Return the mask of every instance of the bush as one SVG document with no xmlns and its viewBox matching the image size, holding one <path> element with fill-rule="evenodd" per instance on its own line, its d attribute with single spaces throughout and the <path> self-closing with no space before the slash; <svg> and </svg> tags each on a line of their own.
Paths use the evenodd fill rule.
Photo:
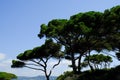
<svg viewBox="0 0 120 80">
<path fill-rule="evenodd" d="M 0 80 L 10 80 L 14 78 L 17 78 L 17 76 L 13 74 L 4 72 L 0 72 Z"/>
<path fill-rule="evenodd" d="M 118 66 L 114 67 L 116 68 L 106 69 L 98 69 L 94 71 L 86 70 L 88 71 L 81 72 L 81 73 L 77 75 L 73 74 L 74 73 L 69 71 L 65 72 L 64 73 L 64 74 L 59 76 L 57 79 L 58 80 L 120 80 L 120 65 Z"/>
<path fill-rule="evenodd" d="M 69 77 L 67 76 L 72 76 L 73 74 L 73 72 L 69 71 L 65 72 L 64 73 L 64 74 L 59 76 L 56 80 L 65 80 L 65 78 Z"/>
</svg>

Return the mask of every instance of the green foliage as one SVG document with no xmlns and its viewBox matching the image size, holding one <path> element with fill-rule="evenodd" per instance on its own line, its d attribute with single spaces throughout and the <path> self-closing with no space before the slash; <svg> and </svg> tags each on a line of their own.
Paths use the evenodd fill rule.
<svg viewBox="0 0 120 80">
<path fill-rule="evenodd" d="M 112 62 L 112 58 L 109 56 L 105 56 L 101 54 L 99 55 L 95 55 L 89 56 L 91 55 L 91 51 L 96 50 L 94 51 L 100 52 L 104 50 L 113 51 L 119 52 L 116 55 L 119 61 L 120 59 L 120 49 L 120 7 L 119 5 L 110 9 L 106 9 L 102 14 L 102 12 L 88 11 L 90 12 L 79 13 L 72 16 L 71 16 L 69 20 L 65 19 L 54 19 L 48 22 L 48 24 L 43 24 L 39 27 L 41 28 L 39 33 L 38 36 L 40 39 L 44 37 L 46 37 L 46 42 L 42 46 L 36 47 L 31 50 L 26 50 L 25 52 L 18 55 L 17 58 L 17 59 L 21 61 L 13 61 L 13 66 L 11 67 L 22 67 L 26 65 L 27 64 L 23 62 L 31 61 L 37 64 L 29 64 L 31 65 L 38 66 L 38 65 L 43 67 L 45 69 L 47 65 L 48 60 L 51 58 L 55 58 L 60 60 L 61 56 L 63 57 L 64 55 L 65 59 L 66 59 L 71 61 L 72 65 L 69 65 L 72 67 L 73 71 L 73 73 L 80 73 L 83 66 L 85 67 L 85 66 L 89 65 L 91 68 L 92 71 L 92 67 L 94 64 L 95 69 L 98 69 L 98 67 L 104 65 L 104 68 L 107 68 L 108 64 Z M 88 80 L 87 78 L 89 78 L 89 80 L 98 80 L 103 79 L 101 78 L 105 76 L 108 75 L 105 70 L 96 70 L 96 71 L 92 73 L 90 72 L 84 72 L 84 74 L 80 75 L 81 80 L 82 80 L 82 77 L 84 80 Z M 101 77 L 94 77 L 92 76 L 98 73 L 98 72 L 102 74 L 104 71 L 105 75 L 100 78 Z M 68 73 L 65 73 L 65 77 L 64 75 L 61 75 L 61 79 L 64 79 Z M 65 47 L 64 48 L 64 52 L 60 51 L 61 50 L 61 46 Z M 40 70 L 46 73 L 47 72 L 40 68 L 36 70 Z M 84 62 L 82 62 L 82 58 L 85 56 L 86 56 Z M 42 64 L 41 63 L 41 62 L 45 64 L 44 65 Z M 84 77 L 84 75 L 89 77 Z M 108 78 L 103 78 L 105 80 Z M 92 66 L 90 65 L 91 63 L 92 65 Z M 32 67 L 27 67 L 30 68 Z M 34 69 L 36 68 L 31 68 Z M 111 71 L 114 69 L 110 70 Z M 89 74 L 90 76 L 87 75 Z"/>
<path fill-rule="evenodd" d="M 95 71 L 91 71 L 87 70 L 89 71 L 84 71 L 79 74 L 77 74 L 77 75 L 72 73 L 71 71 L 71 73 L 67 72 L 66 72 L 62 75 L 61 75 L 56 79 L 59 80 L 67 80 L 68 76 L 69 77 L 73 78 L 70 80 L 120 80 L 120 76 L 119 78 L 120 74 L 120 66 L 116 66 L 115 68 L 107 69 L 96 69 Z"/>
<path fill-rule="evenodd" d="M 73 74 L 74 73 L 70 71 L 66 71 L 65 73 L 64 71 L 64 74 L 59 76 L 59 78 L 58 76 L 56 80 L 65 80 L 65 78 L 69 77 L 67 76 L 72 76 Z"/>
<path fill-rule="evenodd" d="M 1 72 L 0 73 L 0 80 L 10 80 L 16 78 L 17 78 L 17 76 L 11 73 Z"/>
<path fill-rule="evenodd" d="M 71 60 L 72 64 L 73 65 L 69 65 L 73 68 L 73 72 L 80 72 L 81 66 L 85 66 L 89 64 L 90 65 L 91 63 L 96 67 L 103 65 L 104 65 L 104 68 L 108 68 L 106 67 L 112 62 L 112 58 L 110 56 L 96 55 L 90 56 L 90 52 L 93 50 L 95 50 L 99 52 L 104 51 L 102 50 L 115 51 L 120 52 L 120 22 L 119 24 L 120 18 L 120 7 L 119 5 L 109 9 L 105 10 L 103 13 L 99 12 L 92 11 L 81 13 L 76 14 L 72 16 L 71 16 L 69 20 L 64 20 L 60 19 L 52 20 L 46 25 L 43 28 L 43 25 L 41 25 L 41 29 L 39 35 L 37 35 L 41 38 L 44 37 L 53 39 L 55 40 L 63 46 L 65 47 L 65 59 Z M 82 57 L 85 55 L 89 55 L 86 58 L 85 62 L 81 63 Z M 103 79 L 102 78 L 98 79 L 97 78 L 97 77 L 92 78 L 92 76 L 91 74 L 90 80 L 96 79 L 97 80 Z M 119 54 L 117 54 L 118 60 L 120 60 L 120 58 Z M 85 79 L 83 80 L 87 80 L 89 79 Z M 78 59 L 78 64 L 77 62 Z M 42 37 L 41 36 L 42 34 Z M 106 80 L 107 78 L 106 79 L 104 78 Z"/>
<path fill-rule="evenodd" d="M 59 56 L 59 52 L 61 48 L 62 47 L 58 44 L 52 42 L 54 41 L 50 40 L 46 40 L 45 44 L 41 45 L 43 46 L 33 48 L 33 50 L 27 50 L 23 53 L 19 54 L 17 57 L 17 59 L 25 61 L 23 60 L 29 60 L 38 58 L 38 59 L 42 58 L 53 57 L 58 57 Z"/>
<path fill-rule="evenodd" d="M 56 37 L 61 34 L 61 31 L 64 25 L 66 24 L 67 20 L 65 19 L 53 19 L 55 20 L 51 20 L 48 24 L 49 25 L 42 24 L 41 27 L 40 31 L 41 29 L 40 34 L 37 35 L 41 38 L 45 36 L 48 37 L 52 37 L 50 36 L 55 37 Z"/>
<path fill-rule="evenodd" d="M 89 59 L 90 64 L 92 64 L 92 67 L 93 65 L 95 69 L 105 68 L 109 67 L 111 62 L 112 62 L 112 58 L 110 56 L 106 56 L 102 54 L 93 54 L 95 55 L 88 56 L 85 58 L 83 63 L 86 63 L 85 67 L 86 66 L 88 66 L 88 63 L 87 63 Z"/>
<path fill-rule="evenodd" d="M 120 74 L 120 70 L 119 72 L 120 68 L 120 67 L 114 67 L 116 68 L 107 69 L 95 70 L 94 72 L 88 71 L 86 71 L 81 74 L 80 75 L 78 79 L 76 80 L 120 80 L 120 76 L 119 78 Z"/>
<path fill-rule="evenodd" d="M 119 14 L 120 6 L 117 6 L 110 9 L 105 10 L 102 14 L 102 12 L 88 11 L 90 12 L 79 13 L 72 16 L 71 16 L 69 20 L 61 19 L 56 19 L 49 21 L 47 25 L 43 24 L 41 26 L 40 33 L 37 35 L 41 38 L 45 36 L 48 40 L 50 38 L 56 40 L 56 42 L 61 44 L 61 45 L 65 47 L 65 53 L 66 59 L 71 60 L 73 68 L 73 72 L 74 71 L 81 69 L 76 65 L 80 65 L 81 57 L 82 59 L 83 55 L 88 54 L 93 50 L 100 52 L 103 50 L 110 50 L 108 51 L 115 50 L 120 50 L 120 30 L 120 23 L 119 25 L 120 18 Z M 80 62 L 76 63 L 77 59 Z M 78 57 L 79 54 L 79 59 Z M 77 58 L 76 56 L 77 54 Z M 79 69 L 77 69 L 78 67 Z"/>
<path fill-rule="evenodd" d="M 49 40 L 46 40 L 45 44 L 42 45 L 38 47 L 36 47 L 31 50 L 27 50 L 23 53 L 19 54 L 17 57 L 18 60 L 13 60 L 12 63 L 11 67 L 14 68 L 21 68 L 25 67 L 36 70 L 39 70 L 45 73 L 46 79 L 49 80 L 49 78 L 51 74 L 53 69 L 58 65 L 59 65 L 60 62 L 62 57 L 63 57 L 63 52 L 61 50 L 61 45 L 57 43 L 54 43 L 52 39 L 47 39 Z M 48 69 L 48 63 L 51 58 L 57 59 L 58 60 L 57 63 L 54 64 L 49 71 L 48 71 L 47 67 Z"/>
<path fill-rule="evenodd" d="M 35 58 L 33 57 L 34 55 L 35 54 L 31 51 L 33 50 L 26 50 L 25 52 L 18 55 L 17 58 L 17 59 L 22 60 L 27 60 Z"/>
<path fill-rule="evenodd" d="M 21 68 L 25 66 L 25 63 L 21 61 L 13 60 L 12 59 L 12 63 L 11 67 L 13 68 L 17 68 L 17 67 Z"/>
</svg>

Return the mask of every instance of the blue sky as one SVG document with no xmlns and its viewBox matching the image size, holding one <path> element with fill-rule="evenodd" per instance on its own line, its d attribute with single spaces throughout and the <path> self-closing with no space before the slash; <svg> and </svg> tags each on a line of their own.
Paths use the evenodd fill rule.
<svg viewBox="0 0 120 80">
<path fill-rule="evenodd" d="M 28 49 L 32 49 L 32 48 L 40 45 L 44 43 L 44 39 L 40 40 L 37 36 L 40 30 L 40 25 L 44 23 L 47 24 L 50 20 L 55 19 L 69 19 L 69 17 L 80 12 L 93 11 L 98 11 L 102 12 L 106 9 L 112 8 L 112 7 L 120 4 L 120 0 L 0 0 L 0 71 L 12 72 L 19 76 L 30 76 L 43 75 L 43 73 L 29 69 L 23 68 L 25 69 L 12 69 L 10 68 L 11 60 L 16 58 L 16 57 L 18 54 L 23 52 Z M 66 61 L 66 62 L 63 61 L 60 66 L 55 69 L 59 71 L 53 73 L 52 75 L 58 75 L 62 74 L 65 70 L 69 70 L 70 69 L 66 66 L 62 66 L 64 63 L 64 65 L 70 63 Z M 27 73 L 29 72 L 30 74 Z M 64 67 L 64 71 L 63 69 Z"/>
</svg>

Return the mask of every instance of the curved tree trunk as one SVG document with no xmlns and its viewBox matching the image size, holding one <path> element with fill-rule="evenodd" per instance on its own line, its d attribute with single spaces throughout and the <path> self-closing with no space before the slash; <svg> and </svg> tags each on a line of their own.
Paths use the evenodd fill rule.
<svg viewBox="0 0 120 80">
<path fill-rule="evenodd" d="M 92 72 L 93 70 L 94 72 L 94 69 L 92 65 L 90 63 L 90 58 L 89 60 L 90 53 L 90 49 L 88 53 L 89 54 L 88 59 L 88 64 Z"/>
<path fill-rule="evenodd" d="M 90 62 L 88 58 L 88 64 L 92 72 L 93 70 L 94 72 L 94 69 L 92 65 L 91 66 Z"/>
</svg>

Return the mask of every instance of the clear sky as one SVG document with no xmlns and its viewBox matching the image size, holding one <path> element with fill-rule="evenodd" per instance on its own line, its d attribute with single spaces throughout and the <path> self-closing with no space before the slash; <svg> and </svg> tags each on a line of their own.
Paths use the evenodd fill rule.
<svg viewBox="0 0 120 80">
<path fill-rule="evenodd" d="M 99 11 L 101 12 L 105 10 L 106 9 L 112 8 L 112 7 L 120 4 L 120 0 L 0 0 L 0 71 L 11 72 L 19 76 L 32 76 L 43 75 L 43 73 L 29 69 L 23 68 L 25 69 L 12 69 L 10 68 L 11 62 L 12 59 L 16 59 L 16 57 L 18 54 L 23 52 L 28 49 L 32 49 L 34 47 L 39 46 L 44 43 L 44 39 L 40 40 L 37 36 L 40 30 L 40 25 L 44 23 L 47 24 L 50 20 L 55 19 L 69 19 L 69 17 L 80 12 L 93 11 Z M 56 68 L 57 72 L 54 71 L 52 75 L 59 75 L 63 73 L 64 71 L 70 69 L 64 65 L 70 63 L 66 61 L 66 62 L 63 61 L 60 66 Z M 53 63 L 52 61 L 51 64 Z"/>
</svg>

